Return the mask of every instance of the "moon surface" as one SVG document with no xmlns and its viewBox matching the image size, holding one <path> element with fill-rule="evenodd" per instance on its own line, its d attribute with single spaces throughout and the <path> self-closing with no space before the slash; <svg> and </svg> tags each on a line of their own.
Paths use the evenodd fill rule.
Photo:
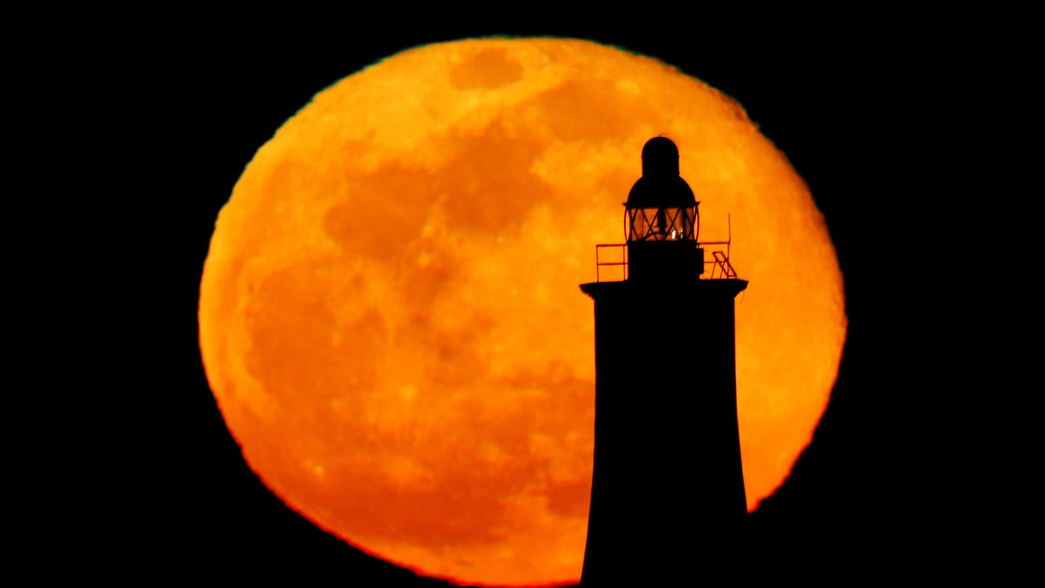
<svg viewBox="0 0 1045 588">
<path fill-rule="evenodd" d="M 476 584 L 546 584 L 575 582 L 581 573 L 591 482 L 594 406 L 594 323 L 592 302 L 577 286 L 595 280 L 595 243 L 623 243 L 623 202 L 640 172 L 640 149 L 651 136 L 666 135 L 679 146 L 681 172 L 701 203 L 701 240 L 725 240 L 731 214 L 733 267 L 751 284 L 736 302 L 738 409 L 745 481 L 750 510 L 779 486 L 812 436 L 835 381 L 846 329 L 841 273 L 823 220 L 801 178 L 733 100 L 659 61 L 586 41 L 558 39 L 481 39 L 423 46 L 389 57 L 325 89 L 280 128 L 249 163 L 217 221 L 202 279 L 199 313 L 202 360 L 221 411 L 251 468 L 285 503 L 331 533 L 373 554 L 432 576 Z M 671 398 L 658 398 L 668 412 Z"/>
</svg>

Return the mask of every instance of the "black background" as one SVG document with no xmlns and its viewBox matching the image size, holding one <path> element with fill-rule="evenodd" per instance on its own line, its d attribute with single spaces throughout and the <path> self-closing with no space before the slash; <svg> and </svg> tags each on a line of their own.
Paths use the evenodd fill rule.
<svg viewBox="0 0 1045 588">
<path fill-rule="evenodd" d="M 121 197 L 98 205 L 111 225 L 100 231 L 87 260 L 91 278 L 121 285 L 106 295 L 103 308 L 125 319 L 87 331 L 116 330 L 117 345 L 104 348 L 85 370 L 107 385 L 105 423 L 91 434 L 105 445 L 71 449 L 85 488 L 68 508 L 88 512 L 90 529 L 106 529 L 86 563 L 108 573 L 191 578 L 209 574 L 246 579 L 323 579 L 354 586 L 443 585 L 369 557 L 314 527 L 268 492 L 245 464 L 209 392 L 198 350 L 196 316 L 200 276 L 215 218 L 247 162 L 276 129 L 322 89 L 384 56 L 427 43 L 496 34 L 580 37 L 657 57 L 735 98 L 808 183 L 834 240 L 845 283 L 849 332 L 837 383 L 824 419 L 786 484 L 754 514 L 739 573 L 744 578 L 845 579 L 955 573 L 955 565 L 985 561 L 979 527 L 986 518 L 969 475 L 981 464 L 952 421 L 953 404 L 962 402 L 950 379 L 931 373 L 942 364 L 926 351 L 940 340 L 950 310 L 925 298 L 937 278 L 923 261 L 936 235 L 921 223 L 941 205 L 928 168 L 933 131 L 923 114 L 948 112 L 936 89 L 958 47 L 924 35 L 922 27 L 850 18 L 829 29 L 711 21 L 678 24 L 670 15 L 646 23 L 530 25 L 514 20 L 392 28 L 364 18 L 342 23 L 294 22 L 263 26 L 237 21 L 214 27 L 171 26 L 158 33 L 146 27 L 97 42 L 96 50 L 76 64 L 78 81 L 99 93 L 93 128 L 104 133 L 108 116 L 119 118 L 119 146 L 111 157 Z"/>
</svg>

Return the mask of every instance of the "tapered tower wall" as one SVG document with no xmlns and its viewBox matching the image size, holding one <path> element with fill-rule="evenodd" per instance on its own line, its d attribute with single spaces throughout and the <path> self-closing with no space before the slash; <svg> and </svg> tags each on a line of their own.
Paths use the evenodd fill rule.
<svg viewBox="0 0 1045 588">
<path fill-rule="evenodd" d="M 582 586 L 675 580 L 685 566 L 721 563 L 720 555 L 735 540 L 746 513 L 736 408 L 734 297 L 748 285 L 744 280 L 699 280 L 693 280 L 647 283 L 636 281 L 584 284 L 581 289 L 595 300 L 596 392 L 594 478 Z"/>
</svg>

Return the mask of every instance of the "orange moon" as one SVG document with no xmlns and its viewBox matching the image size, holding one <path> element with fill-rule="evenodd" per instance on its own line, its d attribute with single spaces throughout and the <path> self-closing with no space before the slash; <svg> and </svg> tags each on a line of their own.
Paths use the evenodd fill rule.
<svg viewBox="0 0 1045 588">
<path fill-rule="evenodd" d="M 623 242 L 623 202 L 640 172 L 640 149 L 654 135 L 667 135 L 679 146 L 681 173 L 701 203 L 701 240 L 725 240 L 731 214 L 733 266 L 751 284 L 736 302 L 737 395 L 744 474 L 750 510 L 780 486 L 819 422 L 835 380 L 846 331 L 842 279 L 828 232 L 804 182 L 734 100 L 659 61 L 586 41 L 542 38 L 469 40 L 418 47 L 385 59 L 321 91 L 257 151 L 218 217 L 202 279 L 199 312 L 202 358 L 220 409 L 251 468 L 290 508 L 361 549 L 428 575 L 474 584 L 542 584 L 575 582 L 581 574 L 591 482 L 594 405 L 594 327 L 592 302 L 577 286 L 595 279 L 595 244 Z M 671 397 L 652 399 L 672 411 Z"/>
</svg>

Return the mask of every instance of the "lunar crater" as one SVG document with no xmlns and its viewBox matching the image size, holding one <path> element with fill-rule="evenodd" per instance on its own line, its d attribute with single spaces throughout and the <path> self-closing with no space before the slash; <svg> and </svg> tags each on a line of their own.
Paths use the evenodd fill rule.
<svg viewBox="0 0 1045 588">
<path fill-rule="evenodd" d="M 453 87 L 459 90 L 492 90 L 520 80 L 523 75 L 523 69 L 521 65 L 509 58 L 505 49 L 488 49 L 466 57 L 461 63 L 453 65 L 449 72 L 449 79 Z"/>
</svg>

